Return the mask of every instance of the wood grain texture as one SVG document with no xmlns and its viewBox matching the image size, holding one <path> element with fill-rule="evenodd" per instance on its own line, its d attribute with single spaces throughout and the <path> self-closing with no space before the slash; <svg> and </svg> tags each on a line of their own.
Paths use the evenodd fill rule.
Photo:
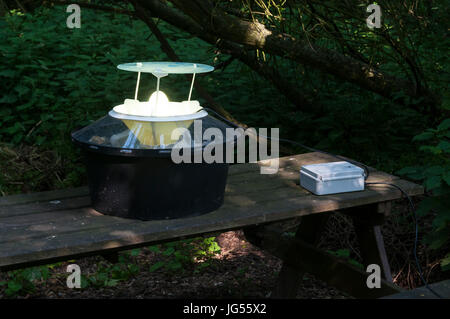
<svg viewBox="0 0 450 319">
<path fill-rule="evenodd" d="M 201 216 L 173 220 L 141 221 L 102 215 L 89 207 L 88 191 L 86 187 L 29 194 L 0 197 L 0 269 L 21 267 L 33 263 L 42 263 L 52 260 L 61 260 L 108 251 L 118 250 L 202 234 L 285 220 L 307 215 L 374 203 L 391 201 L 401 198 L 401 192 L 388 186 L 378 185 L 369 186 L 366 191 L 322 196 L 316 196 L 301 188 L 298 181 L 300 165 L 340 160 L 320 153 L 308 153 L 280 158 L 278 174 L 268 175 L 260 175 L 260 163 L 234 165 L 230 167 L 224 205 L 216 211 Z M 423 194 L 423 187 L 388 174 L 371 169 L 370 182 L 389 182 L 400 186 L 411 196 Z"/>
</svg>

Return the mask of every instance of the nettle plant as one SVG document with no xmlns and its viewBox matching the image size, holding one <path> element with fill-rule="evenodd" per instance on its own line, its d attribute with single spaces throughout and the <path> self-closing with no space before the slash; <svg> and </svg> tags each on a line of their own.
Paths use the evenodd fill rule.
<svg viewBox="0 0 450 319">
<path fill-rule="evenodd" d="M 424 164 L 420 166 L 407 167 L 399 171 L 398 174 L 403 175 L 417 181 L 422 181 L 428 196 L 419 204 L 417 211 L 418 216 L 423 216 L 431 213 L 435 213 L 432 224 L 433 231 L 426 236 L 425 241 L 431 249 L 444 249 L 448 247 L 450 236 L 450 119 L 446 119 L 435 129 L 429 129 L 418 135 L 413 138 L 413 142 L 417 142 L 421 144 L 419 149 L 425 156 Z M 445 257 L 441 262 L 441 266 L 443 270 L 450 270 L 450 253 L 447 253 Z"/>
<path fill-rule="evenodd" d="M 50 274 L 50 268 L 53 268 L 56 264 L 46 266 L 32 267 L 24 269 L 16 270 L 8 272 L 6 278 L 8 279 L 5 281 L 0 281 L 0 288 L 4 287 L 5 296 L 10 297 L 15 297 L 33 293 L 36 291 L 36 284 L 44 282 L 49 278 Z"/>
<path fill-rule="evenodd" d="M 220 247 L 217 242 L 215 237 L 195 238 L 188 239 L 171 242 L 160 245 L 156 245 L 149 247 L 150 251 L 160 255 L 165 256 L 164 260 L 159 261 L 150 266 L 149 272 L 153 272 L 161 268 L 171 272 L 183 271 L 190 266 L 194 266 L 194 273 L 198 273 L 203 269 L 211 265 L 212 258 L 221 251 Z"/>
</svg>

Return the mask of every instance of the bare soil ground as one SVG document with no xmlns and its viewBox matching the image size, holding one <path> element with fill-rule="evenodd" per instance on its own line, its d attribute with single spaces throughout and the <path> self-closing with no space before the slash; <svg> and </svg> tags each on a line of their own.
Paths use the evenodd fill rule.
<svg viewBox="0 0 450 319">
<path fill-rule="evenodd" d="M 140 265 L 142 270 L 135 276 L 112 287 L 69 289 L 66 285 L 66 280 L 68 273 L 64 272 L 69 263 L 65 263 L 53 269 L 50 279 L 44 282 L 36 283 L 36 292 L 18 298 L 267 298 L 275 284 L 277 274 L 281 266 L 281 261 L 251 245 L 244 238 L 241 232 L 224 232 L 217 239 L 222 248 L 221 253 L 214 257 L 211 264 L 197 273 L 194 269 L 187 269 L 183 271 L 171 272 L 160 270 L 153 272 L 148 271 L 149 266 L 160 260 L 161 256 L 153 253 L 147 249 L 142 249 L 135 261 Z M 304 279 L 303 285 L 298 294 L 297 298 L 350 298 L 337 290 L 307 275 Z M 83 273 L 94 274 L 99 264 L 106 263 L 101 256 L 81 259 L 76 261 Z"/>
</svg>

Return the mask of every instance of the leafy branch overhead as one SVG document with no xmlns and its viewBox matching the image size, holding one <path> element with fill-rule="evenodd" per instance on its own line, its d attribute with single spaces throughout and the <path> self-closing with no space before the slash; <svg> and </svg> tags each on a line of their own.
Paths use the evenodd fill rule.
<svg viewBox="0 0 450 319">
<path fill-rule="evenodd" d="M 345 5 L 337 5 L 335 1 L 325 1 L 323 5 L 312 4 L 308 1 L 286 2 L 285 6 L 278 2 L 278 8 L 283 11 L 289 8 L 290 14 L 296 13 L 301 15 L 307 8 L 313 13 L 312 18 L 322 22 L 323 14 L 317 13 L 323 11 L 332 12 L 323 23 L 326 29 L 330 23 L 337 29 L 332 33 L 334 42 L 344 42 L 344 46 L 351 52 L 360 52 L 356 57 L 326 45 L 321 45 L 308 30 L 289 30 L 293 33 L 283 32 L 285 24 L 292 23 L 293 17 L 280 17 L 280 22 L 272 22 L 270 10 L 256 18 L 254 13 L 263 2 L 258 0 L 252 5 L 245 6 L 245 1 L 235 3 L 234 7 L 229 8 L 229 2 L 221 1 L 196 0 L 192 1 L 170 0 L 175 8 L 164 1 L 155 0 L 145 1 L 131 1 L 148 10 L 154 15 L 211 43 L 229 42 L 233 45 L 240 45 L 247 49 L 260 50 L 268 54 L 290 60 L 335 76 L 342 80 L 357 84 L 361 87 L 387 98 L 406 104 L 412 100 L 416 101 L 420 100 L 420 104 L 435 107 L 439 104 L 439 99 L 418 76 L 413 80 L 400 78 L 378 68 L 372 57 L 357 46 L 358 38 L 351 39 L 341 34 L 343 29 L 349 28 L 345 25 L 348 18 L 352 23 L 359 22 L 358 31 L 362 37 L 374 37 L 374 44 L 387 46 L 399 55 L 405 57 L 406 63 L 410 65 L 412 74 L 422 74 L 410 50 L 402 47 L 393 40 L 393 34 L 398 33 L 400 38 L 407 29 L 390 30 L 387 25 L 380 31 L 370 31 L 365 24 L 363 9 L 358 1 L 345 1 Z M 387 7 L 392 9 L 385 14 L 392 14 L 392 19 L 396 19 L 403 8 L 394 8 L 386 3 Z M 249 18 L 235 15 L 231 9 L 240 9 L 239 13 L 249 11 Z M 293 23 L 300 28 L 300 23 Z M 267 1 L 274 4 L 278 1 Z"/>
</svg>

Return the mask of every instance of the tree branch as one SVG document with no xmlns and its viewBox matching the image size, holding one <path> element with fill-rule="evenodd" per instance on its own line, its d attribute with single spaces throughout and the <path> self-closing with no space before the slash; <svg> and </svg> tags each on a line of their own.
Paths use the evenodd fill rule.
<svg viewBox="0 0 450 319">
<path fill-rule="evenodd" d="M 243 47 L 232 42 L 220 39 L 215 36 L 208 33 L 196 22 L 175 10 L 162 2 L 157 0 L 143 1 L 133 1 L 139 4 L 141 9 L 146 8 L 154 15 L 173 25 L 198 37 L 208 43 L 215 45 L 220 49 L 238 59 L 264 78 L 272 83 L 282 94 L 286 96 L 291 103 L 296 106 L 299 110 L 304 111 L 307 109 L 316 111 L 321 106 L 312 103 L 290 82 L 283 78 L 279 72 L 275 69 L 270 67 L 268 64 L 257 61 L 252 57 L 248 53 Z"/>
<path fill-rule="evenodd" d="M 270 54 L 281 56 L 310 66 L 349 82 L 354 83 L 368 90 L 406 105 L 406 101 L 398 98 L 398 93 L 403 91 L 406 96 L 416 99 L 424 98 L 423 105 L 436 105 L 440 102 L 434 93 L 423 87 L 417 90 L 414 83 L 387 74 L 367 64 L 337 52 L 297 39 L 290 35 L 267 29 L 264 25 L 258 22 L 246 21 L 225 12 L 216 7 L 208 0 L 193 0 L 189 1 L 177 0 L 170 0 L 174 5 L 198 23 L 209 34 L 237 43 L 260 49 Z"/>
<path fill-rule="evenodd" d="M 137 1 L 133 1 L 133 6 L 135 7 L 136 17 L 140 18 L 149 28 L 161 44 L 161 48 L 171 61 L 180 61 L 178 56 L 170 45 L 165 37 L 153 21 L 151 16 L 148 11 L 141 6 Z M 217 103 L 209 93 L 196 81 L 194 84 L 195 88 L 200 96 L 206 100 L 211 107 L 213 109 L 217 112 L 225 117 L 229 120 L 240 124 L 237 120 L 232 117 L 230 113 L 225 110 L 221 105 Z M 188 77 L 188 80 L 191 80 L 191 77 Z"/>
</svg>

